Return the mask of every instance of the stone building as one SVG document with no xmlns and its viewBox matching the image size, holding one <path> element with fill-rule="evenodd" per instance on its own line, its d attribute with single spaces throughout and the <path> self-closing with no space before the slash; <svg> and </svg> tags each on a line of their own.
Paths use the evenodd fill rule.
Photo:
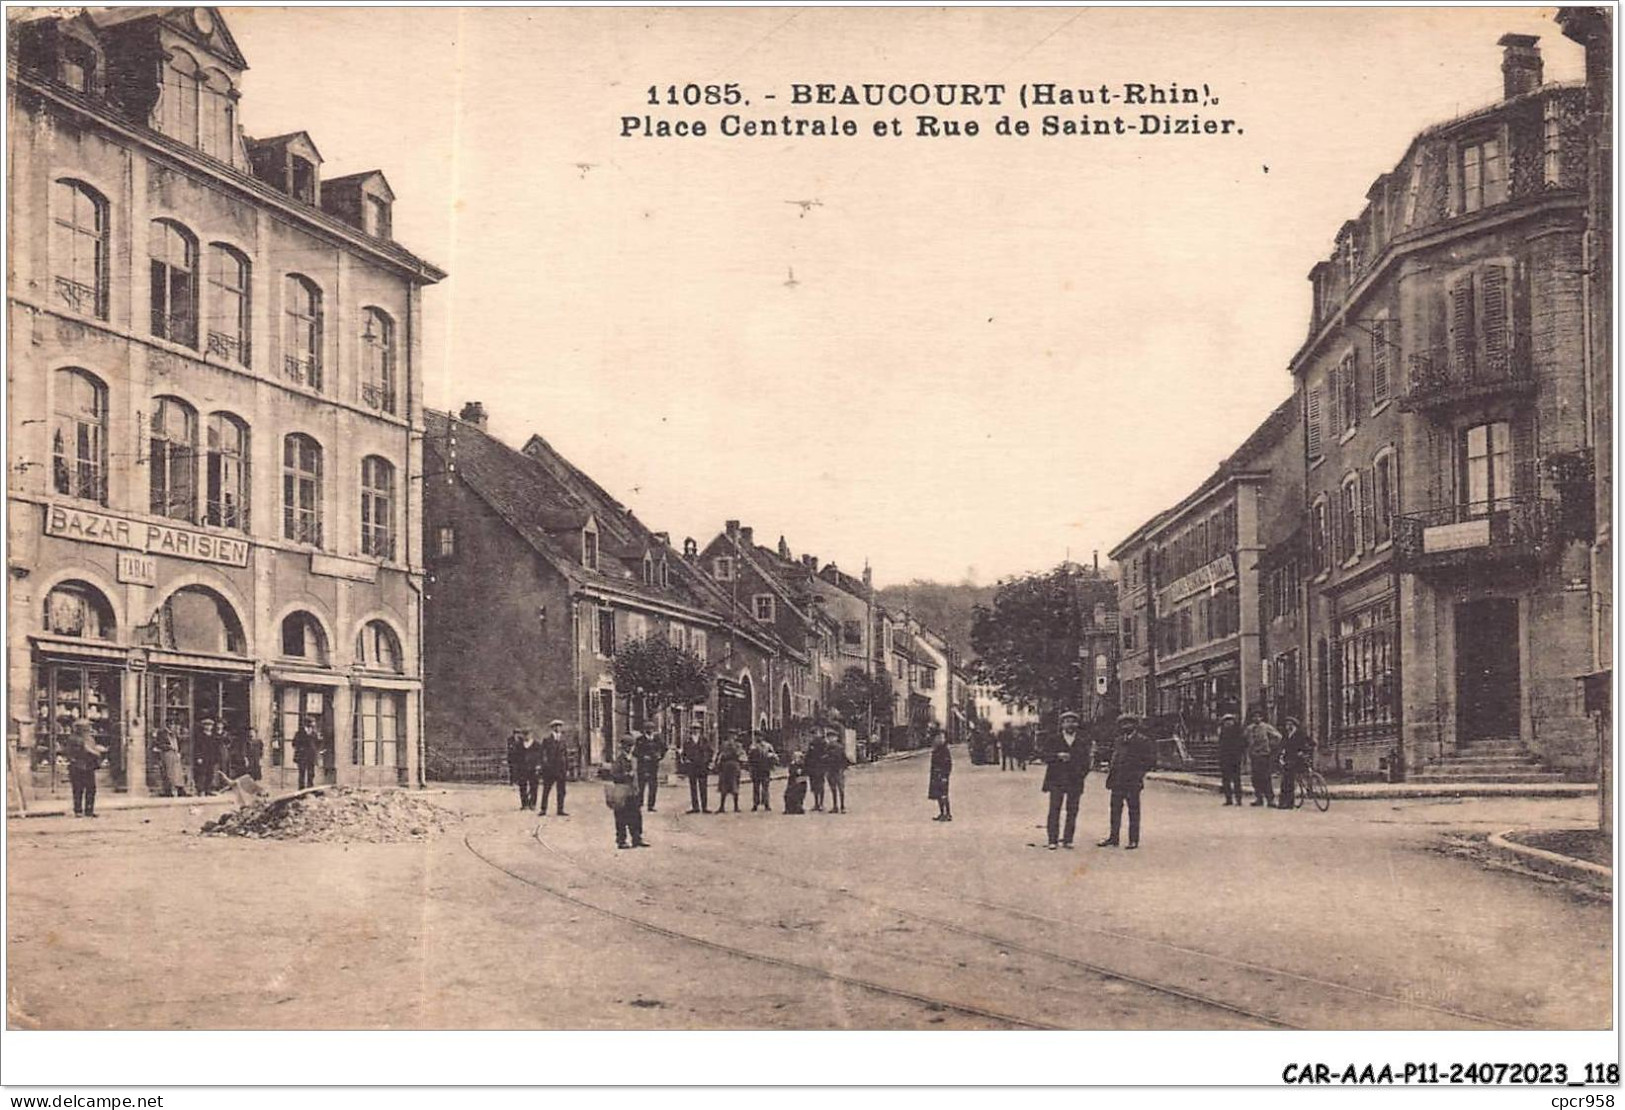
<svg viewBox="0 0 1625 1110">
<path fill-rule="evenodd" d="M 1556 769 L 1589 774 L 1592 732 L 1575 681 L 1591 664 L 1591 411 L 1584 368 L 1586 157 L 1584 89 L 1543 83 L 1540 53 L 1532 36 L 1503 36 L 1504 99 L 1418 134 L 1394 169 L 1371 184 L 1366 208 L 1339 231 L 1333 255 L 1312 270 L 1313 302 L 1308 338 L 1290 362 L 1301 402 L 1308 540 L 1307 634 L 1312 728 L 1340 770 L 1373 770 L 1402 743 L 1407 766 L 1428 773 L 1514 774 L 1532 753 Z"/>
<path fill-rule="evenodd" d="M 323 182 L 316 147 L 305 133 L 254 141 L 239 126 L 244 59 L 217 9 L 139 7 L 22 16 L 13 22 L 9 83 L 11 233 L 8 281 L 9 740 L 38 792 L 62 789 L 64 743 L 73 720 L 89 719 L 108 753 L 102 775 L 114 788 L 144 794 L 159 782 L 149 747 L 155 725 L 176 730 L 188 768 L 201 720 L 219 718 L 234 735 L 254 726 L 265 740 L 272 782 L 293 778 L 289 741 L 302 715 L 316 718 L 324 742 L 320 780 L 396 784 L 418 779 L 420 570 L 417 478 L 420 473 L 422 289 L 445 276 L 390 238 L 392 193 L 380 172 Z"/>
<path fill-rule="evenodd" d="M 431 574 L 425 614 L 424 682 L 430 700 L 426 728 L 435 756 L 449 763 L 472 752 L 500 750 L 512 728 L 526 728 L 541 736 L 553 719 L 564 720 L 578 773 L 606 761 L 631 728 L 662 728 L 673 745 L 693 721 L 714 735 L 719 727 L 747 727 L 762 691 L 768 690 L 777 644 L 747 620 L 730 618 L 727 598 L 700 568 L 693 540 L 679 552 L 537 435 L 516 451 L 490 434 L 484 406 L 472 402 L 456 417 L 430 410 L 426 415 L 425 562 Z M 707 665 L 712 689 L 692 706 L 649 707 L 617 684 L 614 662 L 629 642 L 651 638 L 681 646 Z"/>
</svg>

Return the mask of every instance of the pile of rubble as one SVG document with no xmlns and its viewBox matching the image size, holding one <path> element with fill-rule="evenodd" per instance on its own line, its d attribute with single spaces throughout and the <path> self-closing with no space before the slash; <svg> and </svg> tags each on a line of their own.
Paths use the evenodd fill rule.
<svg viewBox="0 0 1625 1110">
<path fill-rule="evenodd" d="M 319 842 L 363 842 L 380 843 L 424 840 L 445 830 L 456 815 L 422 798 L 397 790 L 373 790 L 344 786 L 317 787 L 271 800 L 257 799 L 204 825 L 202 834 Z"/>
</svg>

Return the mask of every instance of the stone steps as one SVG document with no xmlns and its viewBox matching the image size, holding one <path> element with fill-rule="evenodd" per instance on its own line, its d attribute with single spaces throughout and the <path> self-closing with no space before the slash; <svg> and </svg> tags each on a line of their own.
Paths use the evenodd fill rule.
<svg viewBox="0 0 1625 1110">
<path fill-rule="evenodd" d="M 1564 781 L 1563 773 L 1549 769 L 1517 739 L 1504 737 L 1487 737 L 1483 739 L 1462 743 L 1456 751 L 1438 762 L 1426 764 L 1414 770 L 1411 779 L 1422 783 L 1551 783 Z"/>
</svg>

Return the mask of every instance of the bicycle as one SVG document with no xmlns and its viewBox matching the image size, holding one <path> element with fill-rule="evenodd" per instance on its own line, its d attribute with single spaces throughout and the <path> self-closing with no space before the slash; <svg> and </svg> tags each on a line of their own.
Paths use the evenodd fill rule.
<svg viewBox="0 0 1625 1110">
<path fill-rule="evenodd" d="M 1317 810 L 1325 813 L 1329 808 L 1331 798 L 1327 782 L 1322 774 L 1311 765 L 1304 765 L 1294 770 L 1294 809 L 1301 809 L 1307 800 L 1312 800 Z M 1281 792 L 1277 790 L 1277 797 L 1281 797 Z"/>
</svg>

